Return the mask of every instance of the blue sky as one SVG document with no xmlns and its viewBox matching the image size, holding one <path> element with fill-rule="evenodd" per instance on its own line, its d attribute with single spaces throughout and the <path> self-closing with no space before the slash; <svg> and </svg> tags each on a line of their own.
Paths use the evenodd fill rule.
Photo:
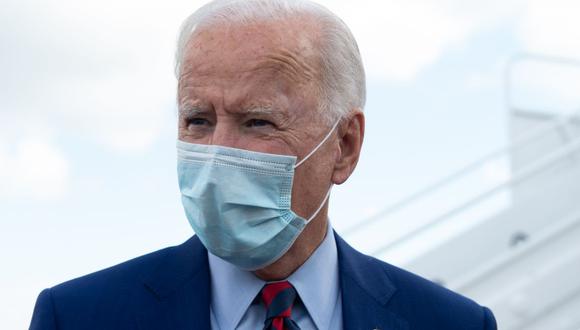
<svg viewBox="0 0 580 330">
<path fill-rule="evenodd" d="M 175 123 L 173 49 L 177 30 L 182 19 L 200 5 L 201 1 L 172 1 L 170 6 L 160 1 L 64 1 L 2 0 L 0 39 L 0 169 L 0 257 L 4 270 L 0 274 L 0 288 L 6 297 L 0 304 L 2 328 L 26 328 L 36 295 L 43 288 L 187 239 L 192 233 L 181 208 L 175 174 Z M 503 74 L 507 61 L 517 53 L 532 52 L 580 58 L 580 4 L 575 0 L 485 1 L 442 0 L 334 1 L 321 1 L 345 19 L 359 41 L 368 76 L 367 133 L 360 164 L 348 183 L 333 190 L 330 217 L 339 231 L 375 213 L 412 192 L 508 142 L 508 110 L 503 98 Z M 492 183 L 508 175 L 505 163 L 485 170 L 482 178 Z M 518 85 L 542 80 L 548 73 L 539 69 L 535 77 L 523 76 Z M 562 87 L 555 98 L 569 97 L 574 92 Z M 579 76 L 564 78 L 569 84 Z"/>
</svg>

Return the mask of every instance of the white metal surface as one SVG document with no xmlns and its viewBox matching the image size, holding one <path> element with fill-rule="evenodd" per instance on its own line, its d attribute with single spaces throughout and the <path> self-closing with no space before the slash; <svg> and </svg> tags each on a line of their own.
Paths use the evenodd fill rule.
<svg viewBox="0 0 580 330">
<path fill-rule="evenodd" d="M 363 250 L 387 261 L 401 266 L 468 296 L 493 309 L 501 330 L 580 330 L 580 118 L 577 113 L 565 116 L 510 107 L 511 119 L 512 143 L 470 164 L 464 168 L 413 194 L 345 232 L 349 239 L 360 242 Z M 509 159 L 511 173 L 501 180 L 492 183 L 468 177 L 481 175 L 481 169 L 497 159 Z M 580 61 L 528 55 L 520 58 L 549 62 L 561 65 L 580 65 Z M 506 77 L 506 101 L 510 102 L 509 68 Z M 462 181 L 466 187 L 458 188 L 453 186 Z"/>
</svg>

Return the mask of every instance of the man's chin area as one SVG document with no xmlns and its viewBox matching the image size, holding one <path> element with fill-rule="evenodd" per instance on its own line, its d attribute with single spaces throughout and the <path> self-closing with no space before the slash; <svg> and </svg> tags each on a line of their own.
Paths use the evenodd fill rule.
<svg viewBox="0 0 580 330">
<path fill-rule="evenodd" d="M 273 263 L 262 268 L 254 271 L 253 272 L 257 277 L 265 281 L 276 281 L 283 280 L 290 276 L 294 271 L 297 267 L 293 269 L 289 269 L 288 261 L 284 261 L 285 255 Z"/>
<path fill-rule="evenodd" d="M 296 243 L 284 255 L 274 262 L 269 265 L 254 271 L 253 272 L 257 277 L 265 281 L 278 281 L 287 279 L 291 275 L 306 262 L 313 251 L 317 246 L 311 251 L 309 249 L 297 248 Z"/>
<path fill-rule="evenodd" d="M 287 279 L 291 275 L 307 260 L 309 255 L 302 256 L 308 252 L 297 249 L 295 244 L 290 250 L 277 260 L 266 266 L 253 272 L 257 277 L 265 281 L 278 281 Z"/>
<path fill-rule="evenodd" d="M 313 219 L 286 253 L 277 260 L 269 265 L 254 271 L 253 272 L 257 277 L 265 281 L 278 281 L 286 279 L 305 263 L 322 242 L 326 236 L 328 224 L 326 220 L 326 209 L 323 214 L 319 215 L 320 219 Z"/>
</svg>

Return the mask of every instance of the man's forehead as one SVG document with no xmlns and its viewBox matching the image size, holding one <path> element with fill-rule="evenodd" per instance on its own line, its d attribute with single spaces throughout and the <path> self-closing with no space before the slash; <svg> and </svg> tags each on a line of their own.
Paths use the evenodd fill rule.
<svg viewBox="0 0 580 330">
<path fill-rule="evenodd" d="M 186 48 L 184 59 L 184 74 L 195 70 L 198 74 L 225 72 L 228 68 L 235 72 L 243 67 L 247 70 L 269 69 L 283 74 L 296 82 L 313 81 L 318 71 L 319 63 L 315 33 L 308 33 L 312 24 L 308 24 L 299 20 L 285 22 L 263 21 L 251 23 L 233 23 L 225 25 L 216 25 L 204 26 L 193 34 Z"/>
<path fill-rule="evenodd" d="M 210 27 L 204 27 L 194 34 L 186 49 L 179 84 L 179 101 L 182 106 L 188 101 L 200 100 L 202 110 L 216 105 L 233 114 L 256 113 L 267 115 L 287 116 L 304 115 L 304 111 L 310 111 L 318 108 L 319 84 L 320 80 L 319 61 L 314 54 L 312 39 L 297 23 L 288 25 L 271 22 L 265 22 L 258 24 L 238 24 Z"/>
<path fill-rule="evenodd" d="M 208 34 L 216 35 L 221 34 L 232 35 L 234 38 L 240 35 L 245 35 L 255 37 L 264 36 L 274 40 L 276 37 L 280 42 L 285 43 L 292 38 L 304 37 L 304 41 L 316 38 L 321 29 L 321 24 L 317 18 L 311 15 L 304 14 L 302 15 L 291 16 L 284 18 L 271 18 L 263 17 L 250 20 L 237 20 L 233 19 L 223 20 L 208 20 L 207 22 L 201 23 L 197 26 L 192 34 L 192 38 L 197 35 Z M 241 39 L 242 44 L 250 40 Z"/>
</svg>

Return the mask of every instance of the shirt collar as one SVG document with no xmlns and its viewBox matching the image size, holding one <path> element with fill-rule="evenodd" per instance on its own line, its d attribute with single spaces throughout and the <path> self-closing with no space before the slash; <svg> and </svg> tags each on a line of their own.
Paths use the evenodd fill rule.
<svg viewBox="0 0 580 330">
<path fill-rule="evenodd" d="M 210 268 L 211 284 L 211 307 L 218 323 L 220 329 L 235 329 L 254 299 L 266 282 L 256 277 L 253 273 L 242 270 L 218 257 L 208 252 L 208 259 Z"/>
<path fill-rule="evenodd" d="M 296 270 L 287 280 L 294 286 L 315 325 L 319 329 L 328 329 L 339 293 L 338 261 L 336 244 L 332 229 L 329 223 L 326 236 L 320 245 L 303 265 Z M 242 270 L 208 252 L 211 280 L 211 307 L 221 329 L 235 329 L 251 304 L 266 282 L 258 278 L 251 272 Z"/>
<path fill-rule="evenodd" d="M 338 261 L 336 244 L 332 228 L 329 223 L 325 239 L 305 263 L 287 279 L 296 289 L 311 318 L 318 329 L 330 329 L 333 314 L 339 293 L 339 278 Z"/>
</svg>

